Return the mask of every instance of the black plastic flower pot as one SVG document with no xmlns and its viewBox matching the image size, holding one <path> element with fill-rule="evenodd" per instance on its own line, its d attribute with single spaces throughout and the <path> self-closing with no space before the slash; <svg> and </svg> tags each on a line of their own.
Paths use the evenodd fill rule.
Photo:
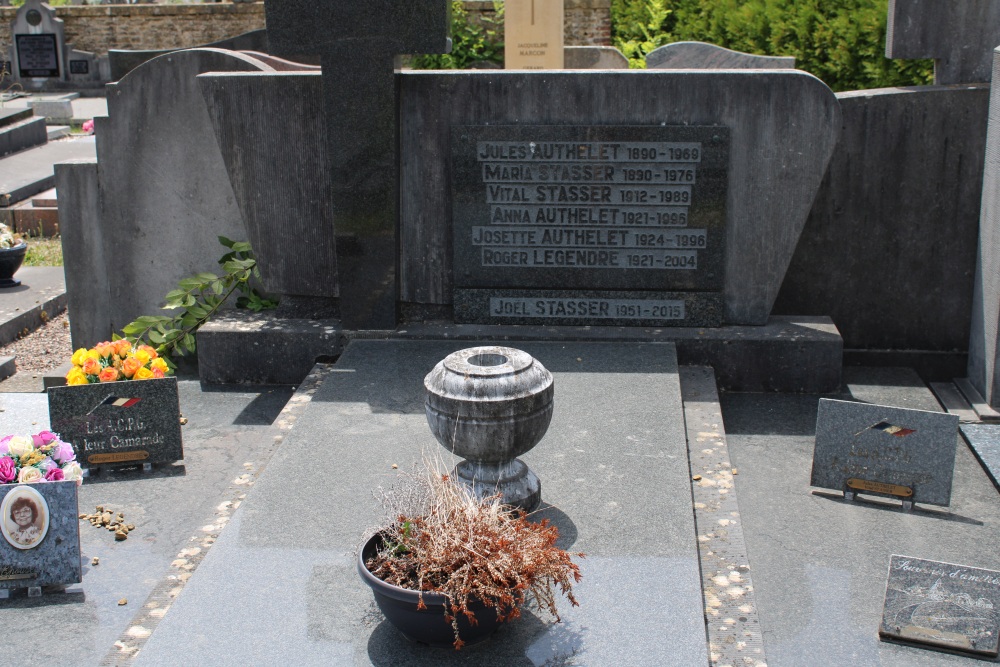
<svg viewBox="0 0 1000 667">
<path fill-rule="evenodd" d="M 26 243 L 23 242 L 11 248 L 6 248 L 0 249 L 0 288 L 10 287 L 14 287 L 21 284 L 20 280 L 13 279 L 13 276 L 20 267 L 24 259 L 27 247 Z"/>
<path fill-rule="evenodd" d="M 455 640 L 453 627 L 445 618 L 445 596 L 424 592 L 423 599 L 426 609 L 418 609 L 419 592 L 387 583 L 374 575 L 367 569 L 365 562 L 375 555 L 382 542 L 382 534 L 376 534 L 367 541 L 359 553 L 357 567 L 362 580 L 372 589 L 376 603 L 387 620 L 406 637 L 412 641 L 434 647 L 452 647 Z M 470 609 L 475 615 L 477 623 L 473 626 L 463 614 L 458 616 L 459 636 L 466 646 L 487 640 L 500 625 L 495 609 L 477 601 L 470 601 Z"/>
</svg>

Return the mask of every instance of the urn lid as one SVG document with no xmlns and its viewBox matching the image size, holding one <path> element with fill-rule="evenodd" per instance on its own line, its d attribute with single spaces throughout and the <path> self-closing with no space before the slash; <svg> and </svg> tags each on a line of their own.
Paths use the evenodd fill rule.
<svg viewBox="0 0 1000 667">
<path fill-rule="evenodd" d="M 506 400 L 535 395 L 551 387 L 553 378 L 543 365 L 526 352 L 514 348 L 498 346 L 482 346 L 456 351 L 437 364 L 425 379 L 425 386 L 430 394 L 462 400 Z"/>
</svg>

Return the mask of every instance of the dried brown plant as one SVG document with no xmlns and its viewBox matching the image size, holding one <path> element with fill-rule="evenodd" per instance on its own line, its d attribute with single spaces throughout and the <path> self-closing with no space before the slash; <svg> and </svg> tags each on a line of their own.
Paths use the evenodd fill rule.
<svg viewBox="0 0 1000 667">
<path fill-rule="evenodd" d="M 503 505 L 499 495 L 478 498 L 470 490 L 429 466 L 423 473 L 410 474 L 407 482 L 381 494 L 383 503 L 392 514 L 388 526 L 381 530 L 384 542 L 376 555 L 365 563 L 370 572 L 388 583 L 416 591 L 436 593 L 446 596 L 445 619 L 454 629 L 456 650 L 465 644 L 459 636 L 458 616 L 463 614 L 473 626 L 478 622 L 469 607 L 471 600 L 478 600 L 494 610 L 502 622 L 520 616 L 520 605 L 532 598 L 539 608 L 547 610 L 559 621 L 554 589 L 559 589 L 575 607 L 579 605 L 572 592 L 573 583 L 581 580 L 579 567 L 571 561 L 571 554 L 557 546 L 558 528 L 545 520 L 533 522 L 522 512 Z M 421 597 L 418 608 L 426 608 Z"/>
</svg>

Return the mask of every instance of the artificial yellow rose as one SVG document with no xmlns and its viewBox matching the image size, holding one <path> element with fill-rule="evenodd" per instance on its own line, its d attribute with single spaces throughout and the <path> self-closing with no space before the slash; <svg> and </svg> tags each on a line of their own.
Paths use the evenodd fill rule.
<svg viewBox="0 0 1000 667">
<path fill-rule="evenodd" d="M 145 351 L 151 359 L 155 359 L 159 356 L 155 349 L 148 345 L 140 345 L 137 349 Z"/>
<path fill-rule="evenodd" d="M 152 358 L 146 348 L 148 346 L 144 346 L 134 351 L 133 355 L 141 362 L 141 365 L 145 366 L 150 363 L 150 361 Z"/>
<path fill-rule="evenodd" d="M 85 357 L 92 359 L 96 361 L 100 361 L 101 357 L 100 353 L 95 349 L 86 350 Z"/>
<path fill-rule="evenodd" d="M 71 361 L 75 366 L 82 366 L 87 354 L 87 350 L 84 348 L 79 348 L 74 352 L 72 356 Z"/>
<path fill-rule="evenodd" d="M 133 376 L 132 380 L 142 380 L 151 379 L 155 377 L 153 371 L 147 368 L 143 367 L 137 370 Z"/>
<path fill-rule="evenodd" d="M 80 367 L 74 366 L 66 376 L 67 384 L 71 386 L 75 385 L 88 384 L 88 381 L 85 374 Z"/>
<path fill-rule="evenodd" d="M 166 361 L 162 358 L 154 358 L 150 364 L 150 368 L 154 371 L 158 369 L 165 374 L 169 371 L 169 367 Z"/>
<path fill-rule="evenodd" d="M 44 478 L 40 470 L 34 467 L 29 466 L 21 469 L 18 476 L 18 483 L 34 483 L 43 480 Z"/>
<path fill-rule="evenodd" d="M 8 442 L 8 448 L 11 455 L 15 457 L 19 458 L 34 451 L 34 447 L 32 439 L 30 437 L 22 436 L 13 436 Z"/>
</svg>

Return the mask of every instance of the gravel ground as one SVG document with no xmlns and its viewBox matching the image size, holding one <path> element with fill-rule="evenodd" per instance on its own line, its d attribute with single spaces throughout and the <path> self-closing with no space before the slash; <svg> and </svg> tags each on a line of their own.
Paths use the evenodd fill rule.
<svg viewBox="0 0 1000 667">
<path fill-rule="evenodd" d="M 73 354 L 71 341 L 68 314 L 65 312 L 52 318 L 48 323 L 24 337 L 6 346 L 0 348 L 0 357 L 14 356 L 18 373 L 11 380 L 22 374 L 39 375 L 67 363 Z M 0 391 L 4 390 L 0 385 Z"/>
</svg>

